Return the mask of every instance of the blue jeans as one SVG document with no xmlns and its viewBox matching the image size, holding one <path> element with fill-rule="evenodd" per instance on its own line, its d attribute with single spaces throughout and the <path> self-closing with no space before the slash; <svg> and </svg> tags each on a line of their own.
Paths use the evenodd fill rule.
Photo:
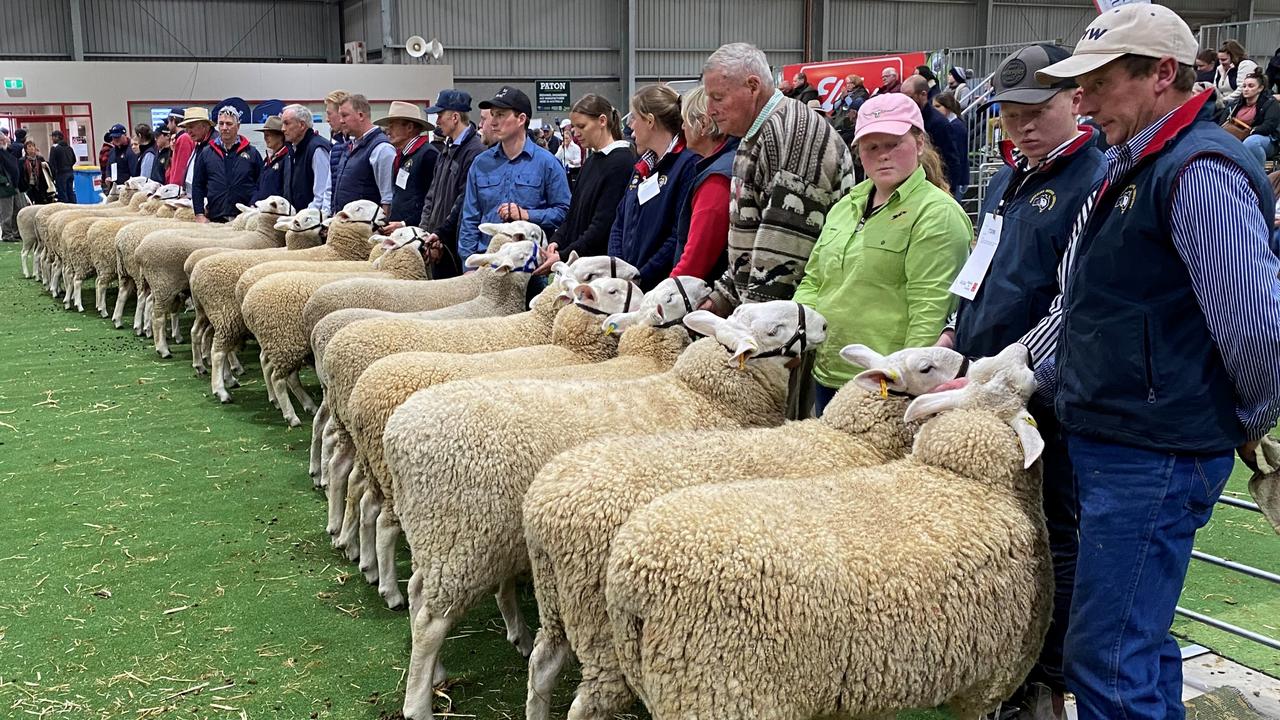
<svg viewBox="0 0 1280 720">
<path fill-rule="evenodd" d="M 77 202 L 74 189 L 74 176 L 67 176 L 67 177 L 56 179 L 55 185 L 58 202 L 73 203 Z"/>
<path fill-rule="evenodd" d="M 1076 695 L 1079 720 L 1181 720 L 1186 716 L 1181 700 L 1181 660 L 1178 645 L 1169 632 L 1190 559 L 1195 532 L 1205 525 L 1234 465 L 1232 451 L 1203 455 L 1154 452 L 1068 433 L 1067 443 L 1078 486 L 1080 547 L 1070 619 L 1064 646 L 1064 668 L 1067 687 Z"/>
<path fill-rule="evenodd" d="M 814 380 L 815 392 L 815 417 L 820 417 L 823 415 L 825 408 L 837 393 L 838 389 L 829 388 Z"/>
<path fill-rule="evenodd" d="M 1265 168 L 1266 159 L 1271 153 L 1273 144 L 1270 138 L 1262 135 L 1250 135 L 1244 139 L 1243 143 L 1246 150 L 1255 157 L 1256 157 L 1259 163 L 1259 168 Z"/>
</svg>

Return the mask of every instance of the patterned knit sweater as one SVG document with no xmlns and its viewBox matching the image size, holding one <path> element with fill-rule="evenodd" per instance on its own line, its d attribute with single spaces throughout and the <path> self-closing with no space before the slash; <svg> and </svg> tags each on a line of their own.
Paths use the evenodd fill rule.
<svg viewBox="0 0 1280 720">
<path fill-rule="evenodd" d="M 782 98 L 754 136 L 743 139 L 734 159 L 730 203 L 730 227 L 727 252 L 730 267 L 714 285 L 713 299 L 719 308 L 730 310 L 740 304 L 791 298 L 803 275 L 804 268 L 831 206 L 855 185 L 852 157 L 848 148 L 828 122 L 804 104 L 789 98 Z"/>
</svg>

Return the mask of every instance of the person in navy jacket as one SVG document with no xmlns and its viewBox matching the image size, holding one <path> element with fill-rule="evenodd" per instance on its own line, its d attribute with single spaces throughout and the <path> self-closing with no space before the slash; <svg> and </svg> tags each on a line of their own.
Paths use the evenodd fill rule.
<svg viewBox="0 0 1280 720">
<path fill-rule="evenodd" d="M 252 199 L 254 203 L 272 196 L 281 196 L 287 199 L 285 161 L 291 151 L 285 140 L 281 117 L 272 115 L 266 119 L 263 127 L 258 130 L 264 137 L 264 142 L 268 150 L 268 155 L 264 159 L 258 182 Z"/>
<path fill-rule="evenodd" d="M 192 206 L 198 222 L 225 222 L 238 214 L 237 203 L 245 204 L 251 201 L 262 167 L 261 155 L 244 136 L 239 135 L 240 112 L 228 105 L 219 110 L 216 127 L 218 132 L 196 157 L 191 190 Z"/>
<path fill-rule="evenodd" d="M 434 128 L 419 107 L 411 103 L 396 101 L 391 103 L 388 115 L 373 123 L 383 128 L 396 152 L 392 168 L 393 194 L 388 216 L 389 221 L 411 224 L 421 218 L 424 199 L 431 184 L 439 152 L 430 144 L 431 137 L 427 133 Z"/>
<path fill-rule="evenodd" d="M 608 245 L 609 255 L 625 260 L 640 269 L 639 285 L 647 291 L 669 275 L 677 260 L 676 256 L 678 220 L 689 190 L 694 185 L 697 155 L 686 147 L 682 132 L 682 120 L 679 95 L 666 85 L 652 85 L 640 89 L 631 99 L 630 127 L 634 134 L 637 148 L 642 154 L 621 202 L 612 228 Z"/>
<path fill-rule="evenodd" d="M 1004 60 L 992 79 L 994 93 L 987 104 L 1000 103 L 1002 125 L 1009 139 L 1000 144 L 1005 166 L 991 178 L 979 216 L 979 231 L 999 223 L 999 243 L 983 281 L 972 300 L 963 299 L 938 344 L 952 347 L 969 358 L 992 356 L 1018 340 L 1048 314 L 1058 290 L 1057 271 L 1066 253 L 1075 219 L 1107 166 L 1098 144 L 1098 132 L 1089 126 L 1077 126 L 1075 110 L 1080 92 L 1074 78 L 1041 84 L 1035 72 L 1070 56 L 1070 49 L 1042 43 L 1025 47 Z M 1052 620 L 1039 657 L 1026 682 L 1010 703 L 1030 712 L 1036 705 L 1048 704 L 1062 717 L 1066 689 L 1063 667 L 1063 647 L 1069 621 L 1078 550 L 1075 478 L 1063 435 L 1048 397 L 1038 395 L 1029 405 L 1043 440 L 1043 503 L 1055 578 Z"/>
</svg>

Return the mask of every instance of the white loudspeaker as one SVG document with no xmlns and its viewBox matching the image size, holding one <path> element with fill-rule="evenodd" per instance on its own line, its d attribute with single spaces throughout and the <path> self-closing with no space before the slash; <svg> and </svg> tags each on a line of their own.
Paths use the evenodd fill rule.
<svg viewBox="0 0 1280 720">
<path fill-rule="evenodd" d="M 428 43 L 424 38 L 418 35 L 415 35 L 408 38 L 405 43 L 405 49 L 408 55 L 414 58 L 420 58 L 427 54 L 428 50 Z"/>
</svg>

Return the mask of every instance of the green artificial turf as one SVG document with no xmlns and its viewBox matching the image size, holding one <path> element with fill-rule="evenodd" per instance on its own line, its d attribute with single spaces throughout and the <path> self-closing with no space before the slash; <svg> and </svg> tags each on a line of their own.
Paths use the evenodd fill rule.
<svg viewBox="0 0 1280 720">
<path fill-rule="evenodd" d="M 149 718 L 398 718 L 410 645 L 406 614 L 388 611 L 355 567 L 328 546 L 323 498 L 307 475 L 309 426 L 289 430 L 265 397 L 253 357 L 233 405 L 221 406 L 209 396 L 208 380 L 192 374 L 188 345 L 176 345 L 174 360 L 159 361 L 149 344 L 95 316 L 66 312 L 33 282 L 20 279 L 16 245 L 0 245 L 0 537 L 0 717 Z M 491 598 L 470 613 L 445 646 L 444 661 L 456 678 L 438 699 L 436 709 L 457 717 L 522 718 L 527 665 L 506 641 L 501 618 Z M 1185 601 L 1193 608 L 1279 637 L 1280 593 L 1262 581 L 1245 582 L 1194 566 Z M 1223 509 L 1201 539 L 1205 551 L 1274 569 L 1280 543 L 1256 515 Z M 1280 675 L 1280 656 L 1182 622 L 1178 631 L 1247 665 Z M 563 718 L 577 676 L 569 669 L 555 697 L 554 715 Z M 527 622 L 537 622 L 529 589 L 522 596 Z M 941 717 L 936 713 L 913 713 L 912 720 Z"/>
</svg>

